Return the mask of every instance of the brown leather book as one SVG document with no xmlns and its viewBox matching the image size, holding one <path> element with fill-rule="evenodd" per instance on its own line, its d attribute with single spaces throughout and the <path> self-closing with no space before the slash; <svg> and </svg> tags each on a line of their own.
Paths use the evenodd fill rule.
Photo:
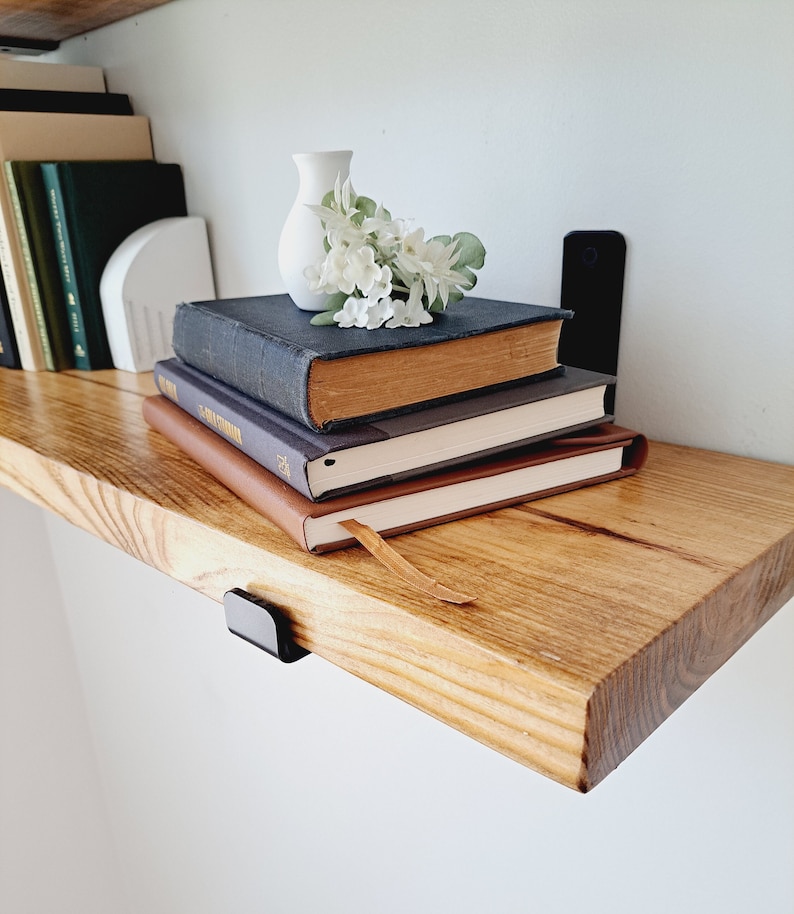
<svg viewBox="0 0 794 914">
<path fill-rule="evenodd" d="M 282 530 L 307 552 L 326 552 L 356 543 L 339 522 L 353 518 L 386 537 L 605 481 L 634 474 L 645 462 L 648 444 L 645 435 L 608 423 L 532 448 L 525 448 L 500 459 L 480 461 L 452 470 L 315 503 L 305 497 L 160 394 L 144 399 L 143 412 L 145 420 L 217 479 Z"/>
</svg>

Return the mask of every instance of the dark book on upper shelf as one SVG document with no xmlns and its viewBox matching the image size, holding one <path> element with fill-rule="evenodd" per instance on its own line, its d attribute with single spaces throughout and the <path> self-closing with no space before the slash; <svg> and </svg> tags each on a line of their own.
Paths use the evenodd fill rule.
<svg viewBox="0 0 794 914">
<path fill-rule="evenodd" d="M 532 381 L 405 414 L 325 432 L 314 430 L 173 357 L 155 364 L 154 380 L 161 393 L 309 499 L 318 501 L 448 468 L 605 421 L 604 398 L 613 376 L 571 368 L 556 377 Z"/>
<path fill-rule="evenodd" d="M 39 161 L 8 161 L 4 163 L 7 181 L 14 206 L 19 240 L 26 269 L 26 277 L 39 331 L 46 369 L 57 371 L 73 367 L 75 362 L 49 209 Z"/>
<path fill-rule="evenodd" d="M 182 169 L 179 165 L 147 161 L 117 161 L 42 162 L 41 171 L 46 190 L 73 346 L 76 367 L 82 369 L 99 369 L 112 367 L 112 358 L 103 317 L 100 292 L 101 277 L 108 260 L 122 242 L 137 229 L 162 218 L 187 215 Z"/>
<path fill-rule="evenodd" d="M 648 443 L 643 435 L 608 423 L 549 443 L 548 447 L 529 447 L 505 457 L 471 463 L 462 467 L 320 502 L 314 503 L 160 394 L 143 399 L 144 420 L 214 477 L 309 552 L 325 552 L 349 546 L 356 542 L 340 522 L 354 519 L 386 537 L 631 475 L 644 464 Z"/>
<path fill-rule="evenodd" d="M 9 306 L 2 273 L 0 273 L 0 367 L 15 368 L 22 368 L 14 335 Z"/>
<path fill-rule="evenodd" d="M 133 115 L 133 107 L 128 95 L 120 93 L 98 92 L 66 91 L 41 89 L 0 88 L 0 110 L 13 111 L 52 112 L 67 113 Z"/>
<path fill-rule="evenodd" d="M 529 304 L 465 298 L 435 316 L 432 324 L 411 328 L 365 330 L 311 325 L 311 313 L 298 309 L 287 294 L 179 304 L 176 311 L 173 336 L 174 353 L 185 362 L 318 431 L 367 418 L 390 415 L 527 378 L 562 372 L 557 357 L 561 323 L 572 314 L 562 309 Z"/>
<path fill-rule="evenodd" d="M 40 112 L 16 112 L 0 111 L 0 161 L 26 160 L 55 161 L 83 159 L 153 159 L 149 119 L 144 117 Z M 23 370 L 45 370 L 45 363 L 36 318 L 27 283 L 25 266 L 5 169 L 0 169 L 0 266 L 6 286 L 16 341 Z"/>
</svg>

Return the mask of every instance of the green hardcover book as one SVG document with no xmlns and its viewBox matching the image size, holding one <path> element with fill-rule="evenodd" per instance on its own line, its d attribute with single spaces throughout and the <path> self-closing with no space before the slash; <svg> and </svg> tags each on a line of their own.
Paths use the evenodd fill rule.
<svg viewBox="0 0 794 914">
<path fill-rule="evenodd" d="M 112 358 L 103 319 L 99 287 L 103 271 L 110 257 L 124 240 L 137 229 L 162 218 L 187 215 L 182 171 L 179 165 L 145 161 L 42 162 L 41 172 L 47 196 L 76 367 L 93 370 L 112 367 Z"/>
<path fill-rule="evenodd" d="M 47 369 L 56 371 L 74 367 L 74 359 L 52 229 L 46 193 L 38 161 L 6 161 L 4 165 L 13 203 L 26 274 Z"/>
</svg>

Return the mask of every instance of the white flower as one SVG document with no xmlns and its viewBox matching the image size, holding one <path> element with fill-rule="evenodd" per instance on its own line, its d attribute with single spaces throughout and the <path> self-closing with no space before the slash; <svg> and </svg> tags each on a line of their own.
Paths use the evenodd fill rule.
<svg viewBox="0 0 794 914">
<path fill-rule="evenodd" d="M 362 328 L 367 326 L 368 320 L 368 303 L 366 299 L 349 296 L 345 302 L 344 306 L 338 311 L 334 313 L 333 318 L 340 326 L 346 328 L 357 327 Z"/>
<path fill-rule="evenodd" d="M 320 293 L 324 291 L 323 268 L 325 257 L 314 264 L 310 265 L 304 269 L 303 274 L 307 281 L 309 290 L 314 293 Z"/>
<path fill-rule="evenodd" d="M 316 264 L 308 267 L 304 271 L 304 275 L 308 281 L 310 292 L 332 294 L 338 291 L 344 291 L 348 294 L 352 293 L 354 286 L 341 290 L 341 285 L 344 281 L 344 270 L 347 264 L 346 254 L 344 249 L 340 247 L 332 247 L 325 257 L 318 260 Z"/>
<path fill-rule="evenodd" d="M 338 173 L 335 181 L 334 192 L 334 200 L 344 213 L 351 210 L 351 203 L 356 198 L 353 190 L 350 177 L 347 178 L 344 183 L 341 183 L 341 174 Z"/>
<path fill-rule="evenodd" d="M 367 325 L 367 329 L 376 329 L 394 315 L 394 303 L 389 296 L 374 301 L 368 298 Z"/>
<path fill-rule="evenodd" d="M 312 319 L 312 323 L 324 325 L 334 323 L 347 328 L 414 327 L 433 322 L 431 310 L 441 310 L 462 297 L 461 287 L 472 287 L 474 280 L 471 270 L 483 266 L 485 251 L 477 238 L 469 233 L 459 233 L 452 241 L 448 236 L 425 240 L 423 228 L 411 231 L 411 221 L 393 218 L 385 208 L 368 197 L 355 195 L 348 177 L 344 183 L 338 176 L 333 191 L 326 195 L 322 205 L 309 207 L 323 224 L 326 253 L 304 271 L 310 291 L 333 296 L 335 300 L 328 310 Z M 336 301 L 345 302 L 341 309 Z M 452 269 L 460 262 L 458 270 Z"/>
<path fill-rule="evenodd" d="M 367 217 L 362 221 L 361 230 L 370 237 L 371 243 L 377 244 L 379 250 L 386 252 L 402 244 L 410 229 L 410 222 L 402 219 L 386 219 L 383 208 L 379 205 L 374 217 Z"/>
<path fill-rule="evenodd" d="M 380 275 L 366 296 L 372 301 L 378 301 L 390 296 L 393 288 L 392 281 L 392 273 L 391 269 L 388 265 L 384 265 L 380 270 Z"/>
<path fill-rule="evenodd" d="M 420 228 L 405 237 L 402 248 L 396 255 L 398 273 L 407 281 L 418 279 L 423 282 L 428 304 L 432 304 L 438 296 L 446 308 L 452 286 L 470 284 L 464 275 L 451 269 L 460 257 L 456 241 L 446 245 L 437 240 L 424 241 L 424 230 Z"/>
<path fill-rule="evenodd" d="M 346 283 L 351 286 L 350 292 L 357 287 L 364 295 L 368 294 L 375 284 L 381 280 L 381 267 L 375 263 L 375 250 L 368 245 L 363 245 L 357 248 L 348 248 L 346 252 L 346 263 L 342 274 Z M 346 292 L 349 290 L 340 286 L 341 290 Z"/>
<path fill-rule="evenodd" d="M 349 296 L 340 310 L 334 313 L 333 318 L 340 326 L 346 328 L 357 327 L 371 330 L 379 327 L 394 314 L 393 302 L 388 296 L 377 300 Z"/>
<path fill-rule="evenodd" d="M 417 327 L 423 324 L 431 323 L 433 319 L 431 314 L 424 309 L 422 301 L 422 282 L 416 282 L 411 286 L 408 301 L 397 300 L 393 302 L 394 315 L 386 324 L 387 328 L 406 327 Z"/>
</svg>

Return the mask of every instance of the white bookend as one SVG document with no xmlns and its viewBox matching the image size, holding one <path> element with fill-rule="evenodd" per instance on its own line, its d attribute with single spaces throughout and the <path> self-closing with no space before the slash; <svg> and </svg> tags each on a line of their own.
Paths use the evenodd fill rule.
<svg viewBox="0 0 794 914">
<path fill-rule="evenodd" d="M 181 301 L 215 299 L 215 288 L 205 221 L 201 217 L 188 216 L 161 219 L 137 230 L 122 243 L 108 260 L 100 282 L 100 295 L 104 319 L 114 366 L 122 371 L 141 372 L 152 370 L 156 361 L 173 356 L 172 341 L 174 312 Z"/>
</svg>

